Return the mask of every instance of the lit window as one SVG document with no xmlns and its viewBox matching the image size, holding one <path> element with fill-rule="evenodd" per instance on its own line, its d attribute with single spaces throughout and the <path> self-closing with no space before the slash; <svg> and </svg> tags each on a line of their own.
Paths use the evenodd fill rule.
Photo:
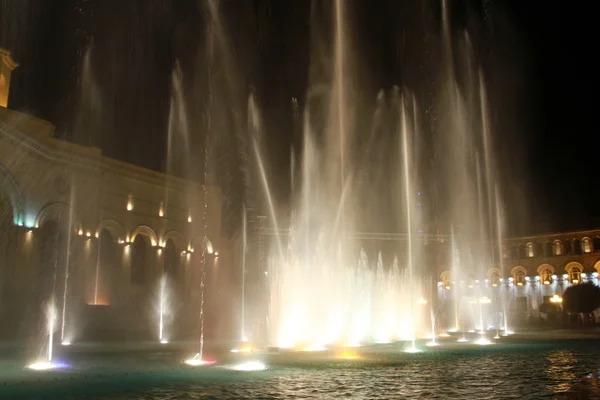
<svg viewBox="0 0 600 400">
<path fill-rule="evenodd" d="M 548 285 L 552 283 L 553 279 L 553 275 L 552 271 L 548 268 L 547 268 L 542 271 L 541 276 L 542 283 L 545 285 Z"/>
<path fill-rule="evenodd" d="M 559 256 L 562 254 L 562 248 L 561 243 L 559 240 L 555 240 L 553 246 L 554 244 L 554 255 Z"/>
<path fill-rule="evenodd" d="M 535 256 L 534 247 L 533 243 L 528 243 L 527 246 L 527 255 L 529 258 L 533 258 Z"/>
<path fill-rule="evenodd" d="M 591 253 L 591 240 L 587 237 L 582 240 L 582 248 L 584 253 Z"/>
<path fill-rule="evenodd" d="M 569 272 L 569 279 L 570 283 L 575 284 L 577 284 L 581 282 L 581 276 L 582 270 L 578 267 L 572 267 Z"/>
<path fill-rule="evenodd" d="M 514 283 L 518 285 L 518 286 L 522 286 L 525 282 L 525 273 L 523 270 L 519 270 L 515 272 L 514 277 Z"/>
</svg>

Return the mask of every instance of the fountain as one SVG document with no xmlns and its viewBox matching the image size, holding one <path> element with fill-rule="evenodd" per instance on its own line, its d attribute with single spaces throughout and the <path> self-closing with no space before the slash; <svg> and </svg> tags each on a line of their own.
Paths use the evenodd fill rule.
<svg viewBox="0 0 600 400">
<path fill-rule="evenodd" d="M 377 172 L 365 161 L 365 151 L 353 129 L 359 124 L 352 110 L 355 105 L 352 68 L 356 63 L 349 51 L 348 20 L 344 2 L 339 0 L 332 6 L 333 32 L 329 80 L 324 84 L 322 75 L 312 73 L 303 115 L 303 146 L 301 159 L 291 165 L 300 164 L 300 180 L 292 170 L 293 198 L 289 221 L 285 225 L 272 199 L 268 171 L 256 133 L 252 135 L 255 159 L 266 200 L 266 207 L 273 232 L 267 255 L 270 301 L 267 315 L 269 345 L 276 348 L 323 349 L 329 346 L 404 340 L 407 352 L 416 352 L 418 335 L 429 335 L 431 347 L 437 345 L 435 307 L 453 304 L 453 323 L 439 328 L 459 333 L 458 342 L 470 342 L 468 333 L 478 331 L 482 337 L 473 340 L 478 344 L 491 344 L 486 335 L 489 329 L 500 331 L 500 307 L 502 311 L 503 332 L 509 333 L 504 292 L 484 279 L 498 257 L 489 242 L 500 241 L 502 233 L 501 209 L 487 106 L 484 75 L 477 67 L 468 35 L 458 38 L 457 51 L 453 47 L 447 5 L 443 4 L 444 62 L 439 72 L 443 82 L 440 96 L 442 128 L 432 130 L 436 168 L 431 171 L 421 170 L 419 160 L 427 150 L 420 147 L 423 119 L 417 96 L 405 87 L 379 94 L 372 126 L 393 132 L 398 146 L 393 158 L 399 161 L 387 176 L 394 191 L 395 210 L 388 210 L 389 217 L 396 221 L 395 230 L 405 235 L 392 254 L 371 255 L 356 238 L 358 229 L 364 222 L 360 208 L 366 192 L 360 177 Z M 420 189 L 434 171 L 445 200 L 436 212 L 445 214 L 451 236 L 448 283 L 438 289 L 440 301 L 424 307 L 419 301 L 425 293 L 432 293 L 437 272 L 428 266 L 424 246 L 428 240 L 423 228 L 423 217 L 433 221 L 433 215 L 424 215 Z M 249 115 L 254 130 L 260 130 L 260 111 L 252 94 L 249 101 Z M 377 200 L 371 197 L 363 202 L 370 208 L 377 206 Z M 322 40 L 320 30 L 312 39 Z M 314 63 L 322 61 L 316 53 Z M 368 142 L 376 141 L 373 134 Z"/>
</svg>

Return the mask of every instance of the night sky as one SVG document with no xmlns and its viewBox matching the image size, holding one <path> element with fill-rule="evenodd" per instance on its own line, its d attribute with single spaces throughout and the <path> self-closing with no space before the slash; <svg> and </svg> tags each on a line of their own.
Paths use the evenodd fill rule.
<svg viewBox="0 0 600 400">
<path fill-rule="evenodd" d="M 306 94 L 310 54 L 310 0 L 220 0 L 221 25 L 226 33 L 227 48 L 218 48 L 212 68 L 206 62 L 210 34 L 206 1 L 112 0 L 0 0 L 0 46 L 10 49 L 21 65 L 14 75 L 10 107 L 47 119 L 56 125 L 60 137 L 83 144 L 101 146 L 105 155 L 160 171 L 169 170 L 165 157 L 167 150 L 167 128 L 172 71 L 176 61 L 181 68 L 190 115 L 201 116 L 208 103 L 209 86 L 203 77 L 214 74 L 216 84 L 236 88 L 214 100 L 217 104 L 229 104 L 232 115 L 244 115 L 248 91 L 255 91 L 265 123 L 265 142 L 271 171 L 288 171 L 291 145 L 298 145 L 298 133 L 294 128 L 291 101 L 292 96 L 302 101 Z M 600 143 L 593 121 L 593 89 L 595 80 L 593 12 L 555 0 L 540 2 L 512 0 L 452 1 L 453 26 L 472 28 L 474 45 L 488 76 L 495 133 L 498 137 L 509 203 L 510 234 L 515 235 L 600 227 L 600 215 L 597 204 L 600 193 L 597 150 Z M 374 98 L 380 88 L 388 89 L 393 85 L 432 80 L 426 63 L 431 32 L 439 31 L 439 1 L 348 0 L 356 49 L 365 60 L 364 96 Z M 85 49 L 93 44 L 93 78 L 102 96 L 90 112 L 81 106 Z M 191 157 L 201 159 L 203 136 L 199 134 L 190 139 Z M 286 174 L 281 174 L 276 189 L 277 198 L 284 200 L 290 191 Z M 214 122 L 224 131 L 236 131 L 236 123 L 225 118 Z M 201 165 L 185 177 L 201 180 Z M 222 149 L 232 144 L 224 133 Z M 240 184 L 240 178 L 231 177 L 232 184 Z"/>
</svg>

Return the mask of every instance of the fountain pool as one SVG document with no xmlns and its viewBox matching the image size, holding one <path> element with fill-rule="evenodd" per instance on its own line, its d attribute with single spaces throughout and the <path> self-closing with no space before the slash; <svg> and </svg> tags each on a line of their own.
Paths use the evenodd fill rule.
<svg viewBox="0 0 600 400">
<path fill-rule="evenodd" d="M 223 355 L 219 363 L 199 368 L 186 366 L 180 360 L 189 353 L 176 348 L 165 352 L 164 346 L 109 349 L 105 346 L 72 347 L 63 357 L 72 367 L 50 371 L 24 371 L 21 360 L 3 357 L 0 368 L 3 372 L 0 382 L 0 398 L 23 399 L 44 398 L 143 399 L 205 398 L 226 399 L 286 398 L 292 395 L 302 398 L 366 398 L 378 396 L 382 398 L 474 398 L 501 399 L 516 398 L 525 399 L 555 398 L 558 393 L 565 391 L 586 373 L 600 366 L 597 360 L 600 355 L 592 340 L 531 341 L 523 339 L 501 342 L 493 346 L 461 345 L 443 338 L 441 347 L 414 354 L 399 352 L 396 344 L 362 347 L 349 350 L 333 349 L 321 352 L 265 352 L 248 355 Z M 267 369 L 257 368 L 263 362 Z"/>
</svg>

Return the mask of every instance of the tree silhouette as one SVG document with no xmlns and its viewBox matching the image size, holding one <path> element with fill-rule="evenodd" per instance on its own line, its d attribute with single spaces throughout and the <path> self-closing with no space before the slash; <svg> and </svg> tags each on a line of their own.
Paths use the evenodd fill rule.
<svg viewBox="0 0 600 400">
<path fill-rule="evenodd" d="M 563 298 L 563 306 L 566 311 L 572 313 L 591 313 L 600 307 L 600 287 L 597 286 L 590 282 L 589 282 L 569 287 L 564 293 Z"/>
</svg>

